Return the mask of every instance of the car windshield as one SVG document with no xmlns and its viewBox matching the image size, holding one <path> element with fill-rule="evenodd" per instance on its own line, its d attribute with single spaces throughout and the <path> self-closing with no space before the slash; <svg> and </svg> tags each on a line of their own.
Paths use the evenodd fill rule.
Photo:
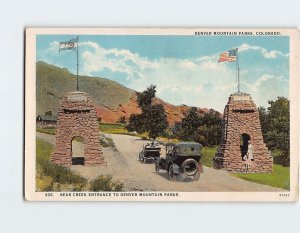
<svg viewBox="0 0 300 233">
<path fill-rule="evenodd" d="M 155 141 L 154 141 L 150 143 L 147 143 L 145 147 L 146 149 L 151 148 L 160 148 L 159 145 L 159 143 Z"/>
</svg>

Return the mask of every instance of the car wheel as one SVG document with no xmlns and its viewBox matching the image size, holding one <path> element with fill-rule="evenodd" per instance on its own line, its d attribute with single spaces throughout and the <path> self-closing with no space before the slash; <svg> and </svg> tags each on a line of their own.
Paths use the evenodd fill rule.
<svg viewBox="0 0 300 233">
<path fill-rule="evenodd" d="M 168 171 L 169 179 L 172 181 L 174 181 L 176 177 L 173 170 L 173 165 L 170 165 Z"/>
<path fill-rule="evenodd" d="M 147 161 L 145 157 L 143 159 L 143 163 L 147 163 L 145 162 Z"/>
<path fill-rule="evenodd" d="M 200 172 L 198 171 L 193 175 L 193 179 L 196 181 L 198 181 L 200 178 Z"/>
<path fill-rule="evenodd" d="M 183 162 L 181 166 L 183 170 L 183 173 L 188 176 L 193 176 L 198 172 L 198 168 L 199 166 L 197 161 L 191 158 L 190 158 L 188 159 L 187 159 Z"/>
</svg>

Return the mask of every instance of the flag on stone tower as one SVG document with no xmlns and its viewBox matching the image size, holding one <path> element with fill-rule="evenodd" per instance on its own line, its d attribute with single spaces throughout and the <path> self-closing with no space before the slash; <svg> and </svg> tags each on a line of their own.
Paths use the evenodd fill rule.
<svg viewBox="0 0 300 233">
<path fill-rule="evenodd" d="M 225 52 L 221 53 L 219 58 L 218 61 L 219 62 L 233 62 L 237 60 L 237 56 L 238 48 L 234 48 L 236 49 L 232 49 Z"/>
<path fill-rule="evenodd" d="M 73 39 L 68 40 L 70 41 L 60 42 L 59 45 L 59 52 L 62 51 L 71 50 L 75 50 L 77 48 L 78 44 L 78 40 L 77 38 L 73 38 Z"/>
</svg>

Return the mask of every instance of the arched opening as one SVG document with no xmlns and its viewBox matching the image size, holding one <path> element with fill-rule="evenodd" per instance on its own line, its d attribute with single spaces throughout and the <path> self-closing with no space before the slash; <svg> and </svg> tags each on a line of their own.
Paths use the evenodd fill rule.
<svg viewBox="0 0 300 233">
<path fill-rule="evenodd" d="M 248 143 L 250 139 L 250 136 L 249 135 L 244 133 L 244 135 L 243 133 L 240 137 L 240 144 L 241 156 L 244 161 L 245 154 L 246 156 L 248 149 Z"/>
<path fill-rule="evenodd" d="M 72 149 L 71 147 L 72 155 L 72 165 L 84 165 L 85 161 L 84 160 L 84 142 L 82 137 L 74 137 L 72 140 Z"/>
</svg>

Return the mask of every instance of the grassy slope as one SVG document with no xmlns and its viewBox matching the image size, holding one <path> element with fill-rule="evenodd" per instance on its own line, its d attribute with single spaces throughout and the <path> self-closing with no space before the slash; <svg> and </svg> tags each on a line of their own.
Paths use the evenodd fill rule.
<svg viewBox="0 0 300 233">
<path fill-rule="evenodd" d="M 53 164 L 49 162 L 51 153 L 52 153 L 53 147 L 52 145 L 37 138 L 36 147 L 36 187 L 37 191 L 62 191 L 62 189 L 66 188 L 60 185 L 69 185 L 69 191 L 81 191 L 87 183 L 87 180 L 79 175 L 74 173 L 70 169 L 60 166 Z"/>
<path fill-rule="evenodd" d="M 134 135 L 136 135 L 127 131 L 125 124 L 117 123 L 101 123 L 100 122 L 99 127 L 100 132 L 104 133 L 115 134 Z M 46 133 L 46 134 L 55 135 L 56 133 L 56 129 L 54 128 L 37 128 L 37 132 Z"/>
<path fill-rule="evenodd" d="M 100 122 L 99 127 L 100 132 L 116 134 L 128 134 L 128 132 L 126 128 L 125 129 L 125 124 L 118 123 L 112 124 L 114 123 L 101 123 Z"/>
<path fill-rule="evenodd" d="M 290 168 L 288 167 L 283 167 L 282 165 L 274 164 L 272 173 L 255 173 L 247 174 L 239 173 L 232 174 L 233 176 L 247 180 L 253 182 L 267 185 L 280 188 L 289 190 L 290 182 L 290 177 L 289 179 L 290 173 Z M 202 153 L 203 153 L 202 162 L 205 166 L 212 167 L 213 165 L 213 158 L 216 152 L 217 148 L 218 147 L 204 147 Z"/>
<path fill-rule="evenodd" d="M 212 167 L 213 165 L 213 158 L 216 152 L 217 148 L 218 147 L 203 147 L 202 152 L 202 158 L 201 160 L 203 164 L 204 165 L 208 167 Z"/>
<path fill-rule="evenodd" d="M 46 113 L 44 112 L 51 110 L 55 116 L 56 115 L 58 104 L 59 106 L 60 99 L 66 92 L 75 91 L 76 89 L 76 76 L 71 73 L 65 68 L 61 68 L 42 62 L 36 62 L 36 71 L 37 75 L 36 79 L 37 103 L 37 115 Z M 79 76 L 79 89 L 90 94 L 97 105 L 104 105 L 113 108 L 118 107 L 119 104 L 123 104 L 127 102 L 134 92 L 133 90 L 129 89 L 118 83 L 110 80 L 98 77 L 98 78 L 83 76 Z"/>
<path fill-rule="evenodd" d="M 39 139 L 37 139 L 36 142 L 36 156 L 37 164 L 39 160 L 50 160 L 51 152 L 52 154 L 53 146 L 49 143 L 45 142 Z"/>
<path fill-rule="evenodd" d="M 288 167 L 283 167 L 282 165 L 274 164 L 272 173 L 263 173 L 243 174 L 232 174 L 236 177 L 244 179 L 250 181 L 262 184 L 270 185 L 271 186 L 289 190 L 290 186 L 290 168 Z"/>
<path fill-rule="evenodd" d="M 36 190 L 39 191 L 122 191 L 123 187 L 123 184 L 119 182 L 114 182 L 111 176 L 100 176 L 89 182 L 84 178 L 78 174 L 73 172 L 68 168 L 53 164 L 49 162 L 53 147 L 52 145 L 37 138 L 36 145 L 36 163 L 37 161 L 36 170 Z"/>
</svg>

